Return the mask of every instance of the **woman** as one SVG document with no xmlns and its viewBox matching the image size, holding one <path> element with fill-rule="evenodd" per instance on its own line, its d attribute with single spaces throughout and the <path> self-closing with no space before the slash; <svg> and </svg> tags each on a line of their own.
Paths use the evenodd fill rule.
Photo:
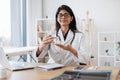
<svg viewBox="0 0 120 80">
<path fill-rule="evenodd" d="M 80 62 L 85 63 L 88 61 L 87 55 L 86 55 L 84 50 L 81 45 L 82 33 L 77 30 L 76 26 L 76 22 L 75 17 L 73 13 L 73 12 L 69 6 L 65 5 L 61 5 L 58 9 L 56 13 L 56 29 L 55 33 L 53 34 L 51 33 L 50 35 L 50 33 L 45 36 L 43 40 L 43 41 L 38 48 L 37 53 L 36 51 L 36 56 L 37 54 L 38 58 L 40 58 L 44 57 L 48 52 L 49 58 L 48 63 L 57 63 L 66 65 L 70 65 L 79 64 Z M 55 34 L 56 36 L 56 37 L 53 35 Z"/>
</svg>

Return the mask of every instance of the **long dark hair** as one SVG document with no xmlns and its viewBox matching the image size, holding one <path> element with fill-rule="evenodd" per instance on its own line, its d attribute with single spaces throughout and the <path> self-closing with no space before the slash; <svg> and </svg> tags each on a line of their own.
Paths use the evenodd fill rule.
<svg viewBox="0 0 120 80">
<path fill-rule="evenodd" d="M 73 19 L 69 25 L 69 30 L 70 28 L 72 32 L 73 32 L 77 31 L 76 24 L 76 20 L 74 14 L 72 10 L 69 6 L 65 5 L 61 5 L 57 10 L 56 15 L 56 20 L 55 18 L 56 22 L 56 29 L 57 33 L 60 28 L 60 25 L 58 21 L 57 20 L 58 15 L 61 10 L 65 10 L 69 13 L 72 18 L 73 16 Z"/>
</svg>

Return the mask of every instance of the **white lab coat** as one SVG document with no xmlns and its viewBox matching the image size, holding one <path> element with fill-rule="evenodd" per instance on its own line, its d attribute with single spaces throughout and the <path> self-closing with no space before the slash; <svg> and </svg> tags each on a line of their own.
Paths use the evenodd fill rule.
<svg viewBox="0 0 120 80">
<path fill-rule="evenodd" d="M 70 65 L 79 64 L 80 62 L 85 63 L 88 61 L 89 57 L 88 53 L 87 55 L 86 53 L 82 46 L 82 41 L 81 43 L 82 39 L 82 33 L 78 32 L 75 33 L 75 37 L 73 37 L 74 35 L 72 31 L 70 29 L 69 31 L 65 41 L 64 40 L 64 39 L 61 29 L 58 31 L 58 37 L 59 35 L 60 39 L 59 38 L 53 41 L 56 43 L 66 44 L 70 44 L 70 43 L 72 40 L 73 38 L 73 41 L 71 45 L 73 48 L 77 50 L 78 56 L 77 58 L 75 55 L 74 55 L 69 51 L 63 49 L 57 46 L 53 43 L 52 43 L 49 45 L 47 45 L 38 57 L 39 58 L 37 59 L 42 58 L 48 53 L 49 57 L 48 63 L 58 63 L 66 65 Z M 56 35 L 54 34 L 56 33 L 52 34 L 50 35 Z"/>
</svg>

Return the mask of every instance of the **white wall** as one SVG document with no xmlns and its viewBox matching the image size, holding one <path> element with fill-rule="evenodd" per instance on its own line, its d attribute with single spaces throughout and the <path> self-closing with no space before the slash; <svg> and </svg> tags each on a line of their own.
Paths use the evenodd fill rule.
<svg viewBox="0 0 120 80">
<path fill-rule="evenodd" d="M 77 23 L 80 24 L 81 20 L 82 19 L 86 17 L 86 11 L 89 10 L 90 14 L 90 19 L 91 17 L 94 21 L 94 25 L 96 32 L 101 31 L 120 31 L 120 14 L 119 16 L 120 12 L 120 7 L 119 3 L 120 5 L 120 0 L 91 0 L 93 1 L 89 0 L 49 0 L 51 1 L 47 0 L 31 0 L 29 1 L 30 3 L 29 8 L 30 8 L 29 10 L 30 14 L 29 18 L 30 20 L 28 26 L 29 24 L 28 28 L 29 27 L 28 33 L 29 37 L 28 36 L 29 41 L 29 45 L 33 45 L 31 44 L 34 43 L 36 34 L 35 31 L 35 18 L 40 18 L 42 13 L 43 13 L 43 17 L 49 16 L 47 17 L 49 18 L 53 18 L 55 17 L 56 9 L 62 4 L 66 4 L 70 6 L 74 12 L 76 17 L 77 17 Z M 97 51 L 98 50 L 94 51 L 94 53 L 97 59 Z M 41 4 L 40 6 L 41 2 L 43 4 L 43 8 L 41 10 Z M 97 47 L 97 40 L 95 42 L 95 47 Z M 96 37 L 95 39 L 97 39 L 97 36 L 96 34 L 95 38 Z M 78 26 L 79 30 L 81 26 Z M 43 12 L 41 13 L 40 11 L 42 10 Z"/>
<path fill-rule="evenodd" d="M 56 10 L 58 7 L 59 6 L 62 4 L 66 4 L 70 6 L 73 10 L 75 14 L 75 16 L 79 18 L 80 19 L 85 18 L 85 14 L 88 9 L 90 12 L 90 17 L 94 19 L 95 27 L 96 27 L 98 31 L 112 31 L 110 30 L 119 31 L 120 29 L 120 19 L 119 21 L 120 17 L 119 15 L 120 13 L 120 8 L 119 10 L 120 5 L 118 4 L 120 4 L 120 0 L 91 0 L 93 1 L 89 0 L 51 0 L 49 3 L 48 0 L 43 0 L 44 2 L 44 17 L 46 16 L 50 17 L 54 17 L 54 15 L 56 11 Z"/>
</svg>

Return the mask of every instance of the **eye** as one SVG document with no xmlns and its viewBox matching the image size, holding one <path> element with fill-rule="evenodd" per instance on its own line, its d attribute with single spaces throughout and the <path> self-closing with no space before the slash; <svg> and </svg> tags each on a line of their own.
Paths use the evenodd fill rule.
<svg viewBox="0 0 120 80">
<path fill-rule="evenodd" d="M 60 13 L 59 12 L 58 17 L 62 17 L 63 15 L 64 14 Z"/>
<path fill-rule="evenodd" d="M 69 17 L 71 15 L 69 13 L 65 13 L 64 16 L 65 17 Z"/>
</svg>

